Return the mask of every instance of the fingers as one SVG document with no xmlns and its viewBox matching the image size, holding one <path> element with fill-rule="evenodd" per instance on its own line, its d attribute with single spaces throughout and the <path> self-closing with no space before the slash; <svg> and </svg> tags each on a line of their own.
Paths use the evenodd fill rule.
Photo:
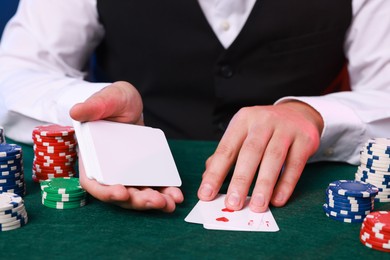
<svg viewBox="0 0 390 260">
<path fill-rule="evenodd" d="M 228 128 L 211 158 L 208 159 L 206 163 L 206 168 L 204 173 L 202 177 L 202 181 L 199 189 L 198 190 L 198 196 L 200 200 L 208 201 L 214 199 L 218 192 L 226 176 L 233 164 L 236 160 L 239 150 L 245 137 L 246 133 L 242 131 L 242 128 L 236 127 L 240 125 L 239 122 L 236 124 L 231 124 Z"/>
<path fill-rule="evenodd" d="M 197 196 L 202 200 L 211 200 L 216 196 L 231 166 L 236 161 L 234 172 L 228 189 L 225 204 L 229 208 L 237 210 L 242 208 L 251 185 L 254 181 L 254 187 L 250 204 L 251 211 L 263 212 L 267 209 L 270 202 L 277 206 L 283 206 L 289 199 L 300 177 L 308 158 L 318 149 L 323 123 L 321 116 L 308 105 L 296 102 L 276 106 L 254 107 L 241 109 L 234 117 L 215 152 L 206 162 L 206 168 L 200 188 Z M 279 175 L 283 167 L 283 175 Z"/>
<path fill-rule="evenodd" d="M 104 185 L 88 178 L 85 173 L 82 161 L 81 159 L 79 163 L 80 167 L 80 183 L 83 188 L 94 197 L 101 201 L 111 203 L 127 209 L 142 210 L 149 210 L 153 209 L 160 210 L 164 212 L 174 212 L 177 203 L 181 203 L 184 199 L 183 195 L 180 189 L 175 187 L 168 187 L 157 190 L 151 188 L 141 187 L 143 188 L 130 187 L 126 187 L 122 185 Z"/>
<path fill-rule="evenodd" d="M 271 204 L 277 207 L 280 207 L 285 205 L 292 194 L 296 186 L 303 171 L 311 151 L 306 149 L 309 147 L 310 140 L 301 140 L 296 142 L 290 147 L 289 152 L 286 159 L 284 169 L 277 183 L 272 195 L 271 200 Z"/>
<path fill-rule="evenodd" d="M 249 133 L 242 146 L 240 151 L 230 184 L 228 189 L 225 203 L 227 207 L 236 210 L 238 210 L 242 208 L 246 199 L 250 186 L 257 171 L 259 164 L 263 157 L 263 152 L 267 146 L 269 139 L 273 132 L 269 131 L 260 131 L 253 128 Z"/>
<path fill-rule="evenodd" d="M 249 205 L 251 210 L 255 212 L 263 212 L 267 210 L 272 195 L 281 170 L 285 161 L 288 152 L 292 142 L 291 136 L 285 134 L 276 132 L 272 137 L 269 142 L 265 150 L 260 166 L 257 179 L 252 194 L 251 200 Z M 283 184 L 280 188 L 282 190 L 283 188 Z M 287 199 L 287 196 L 282 199 Z"/>
<path fill-rule="evenodd" d="M 74 105 L 70 111 L 70 116 L 75 120 L 83 122 L 88 121 L 93 121 L 103 119 L 126 123 L 136 123 L 142 120 L 142 114 L 143 106 L 141 97 L 138 91 L 130 84 L 126 82 L 116 82 L 114 83 L 91 96 L 85 102 Z"/>
</svg>

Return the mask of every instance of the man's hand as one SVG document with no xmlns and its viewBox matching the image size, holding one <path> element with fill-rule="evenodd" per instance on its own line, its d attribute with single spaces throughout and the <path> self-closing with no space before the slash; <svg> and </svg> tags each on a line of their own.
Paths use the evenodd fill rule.
<svg viewBox="0 0 390 260">
<path fill-rule="evenodd" d="M 208 201 L 213 199 L 217 194 L 231 167 L 236 163 L 232 178 L 228 189 L 225 203 L 227 207 L 236 210 L 241 209 L 253 180 L 255 184 L 251 197 L 250 208 L 256 212 L 263 212 L 267 209 L 270 202 L 275 206 L 284 206 L 289 199 L 300 177 L 308 158 L 315 153 L 319 146 L 324 123 L 320 114 L 307 104 L 296 101 L 270 106 L 259 106 L 242 108 L 232 119 L 214 154 L 207 160 L 206 167 L 198 194 L 199 199 Z"/>
<path fill-rule="evenodd" d="M 142 110 L 143 112 L 143 105 L 141 97 L 138 91 L 130 84 L 126 82 L 116 82 L 111 85 L 94 94 L 83 103 L 76 104 L 70 111 L 71 117 L 75 120 L 83 122 L 103 119 L 117 122 L 128 123 L 143 125 Z M 171 187 L 156 189 L 145 187 L 126 187 L 122 185 L 112 185 L 114 186 L 103 185 L 86 177 L 81 156 L 79 162 L 79 177 L 81 186 L 93 196 L 102 201 L 115 204 L 125 208 L 140 210 L 157 209 L 166 212 L 174 212 L 177 203 L 181 203 L 184 199 L 180 189 L 175 187 Z"/>
</svg>

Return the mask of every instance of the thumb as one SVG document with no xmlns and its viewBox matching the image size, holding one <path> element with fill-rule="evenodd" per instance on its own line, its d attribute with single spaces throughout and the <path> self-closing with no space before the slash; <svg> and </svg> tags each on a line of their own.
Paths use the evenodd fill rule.
<svg viewBox="0 0 390 260">
<path fill-rule="evenodd" d="M 75 104 L 70 111 L 70 115 L 73 119 L 81 122 L 101 120 L 102 119 L 125 123 L 135 123 L 139 121 L 142 114 L 143 106 L 141 97 L 138 91 L 129 83 L 120 81 L 121 82 L 116 82 L 102 89 L 94 94 L 82 103 Z"/>
</svg>

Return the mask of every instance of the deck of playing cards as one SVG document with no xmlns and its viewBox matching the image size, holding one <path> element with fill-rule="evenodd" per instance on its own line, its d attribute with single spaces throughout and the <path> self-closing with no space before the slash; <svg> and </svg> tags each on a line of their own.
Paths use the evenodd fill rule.
<svg viewBox="0 0 390 260">
<path fill-rule="evenodd" d="M 199 201 L 187 216 L 185 219 L 186 222 L 198 224 L 203 224 L 204 228 L 208 229 L 219 230 L 242 231 L 267 232 L 275 232 L 280 230 L 269 208 L 265 213 L 256 213 L 251 211 L 248 206 L 250 197 L 248 197 L 243 209 L 238 211 L 230 210 L 226 208 L 224 203 L 226 195 L 220 194 L 212 201 Z"/>
<path fill-rule="evenodd" d="M 81 123 L 73 120 L 73 126 L 74 126 L 81 156 L 87 177 L 96 180 L 100 183 L 108 185 L 121 184 L 127 186 L 155 186 L 153 187 L 181 186 L 181 180 L 165 136 L 160 129 L 149 127 L 100 120 L 102 121 L 98 121 Z"/>
</svg>

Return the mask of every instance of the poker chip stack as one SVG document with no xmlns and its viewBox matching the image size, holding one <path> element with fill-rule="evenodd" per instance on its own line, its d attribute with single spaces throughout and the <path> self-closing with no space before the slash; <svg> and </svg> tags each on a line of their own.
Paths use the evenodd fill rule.
<svg viewBox="0 0 390 260">
<path fill-rule="evenodd" d="M 338 221 L 350 223 L 361 223 L 364 219 L 374 208 L 374 196 L 378 193 L 378 189 L 373 185 L 364 182 L 352 180 L 339 180 L 329 184 L 328 188 L 326 190 L 326 202 L 323 206 L 326 215 L 330 218 Z"/>
<path fill-rule="evenodd" d="M 0 227 L 1 231 L 7 231 L 16 229 L 27 224 L 28 220 L 27 212 L 26 212 L 23 199 L 19 195 L 12 193 L 0 193 Z"/>
<path fill-rule="evenodd" d="M 75 138 L 75 132 L 73 127 L 56 125 L 46 125 L 42 126 L 38 126 L 33 130 L 32 137 L 34 144 L 33 174 L 33 180 L 37 182 L 58 177 L 71 177 L 76 176 L 75 165 L 77 158 L 77 151 L 76 153 L 77 142 Z"/>
<path fill-rule="evenodd" d="M 1 125 L 0 127 L 0 144 L 6 143 L 4 131 L 4 129 Z"/>
<path fill-rule="evenodd" d="M 377 211 L 371 213 L 365 218 L 361 228 L 360 235 L 360 241 L 366 246 L 373 249 L 382 251 L 386 252 L 390 252 L 390 211 Z"/>
<path fill-rule="evenodd" d="M 80 185 L 78 178 L 68 177 L 61 178 L 54 178 L 44 181 L 40 181 L 42 200 L 42 204 L 47 207 L 57 209 L 70 209 L 82 207 L 86 204 L 86 197 L 87 193 Z"/>
<path fill-rule="evenodd" d="M 24 179 L 23 161 L 22 150 L 21 146 L 14 144 L 8 144 L 4 143 L 0 145 L 0 193 L 5 192 L 11 192 L 16 194 L 23 197 L 26 193 L 26 185 Z"/>
<path fill-rule="evenodd" d="M 375 201 L 382 202 L 390 202 L 390 139 L 386 138 L 375 138 L 367 141 L 363 147 L 360 153 L 360 159 L 361 165 L 357 168 L 357 172 L 355 174 L 355 179 L 369 183 L 375 185 L 379 190 L 378 194 L 375 198 Z"/>
</svg>

